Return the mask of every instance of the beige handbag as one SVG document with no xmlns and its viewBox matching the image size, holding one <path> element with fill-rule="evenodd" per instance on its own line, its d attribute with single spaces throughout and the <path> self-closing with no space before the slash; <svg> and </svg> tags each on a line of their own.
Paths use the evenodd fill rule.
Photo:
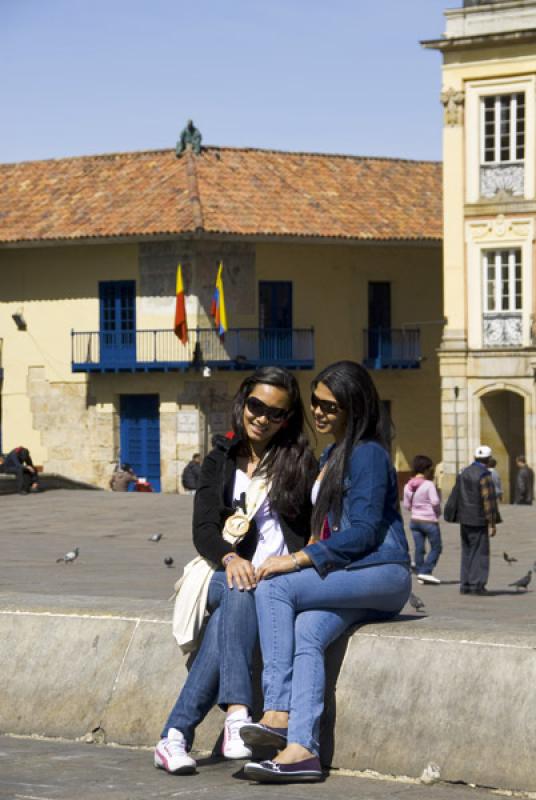
<svg viewBox="0 0 536 800">
<path fill-rule="evenodd" d="M 185 566 L 182 577 L 175 584 L 175 601 L 172 628 L 175 638 L 184 655 L 197 649 L 197 642 L 206 613 L 209 585 L 215 570 L 214 564 L 201 556 L 197 556 Z M 247 533 L 251 521 L 265 500 L 270 488 L 264 476 L 255 476 L 251 481 L 246 492 L 246 513 L 239 509 L 226 520 L 222 534 L 224 539 L 235 547 L 240 543 Z"/>
</svg>

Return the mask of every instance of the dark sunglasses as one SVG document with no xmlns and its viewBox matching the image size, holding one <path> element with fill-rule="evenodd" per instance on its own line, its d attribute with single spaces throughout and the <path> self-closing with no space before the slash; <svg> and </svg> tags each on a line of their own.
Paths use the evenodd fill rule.
<svg viewBox="0 0 536 800">
<path fill-rule="evenodd" d="M 314 392 L 311 395 L 311 400 L 310 400 L 312 408 L 315 409 L 319 407 L 322 413 L 326 415 L 335 415 L 341 410 L 337 403 L 320 399 Z"/>
<path fill-rule="evenodd" d="M 267 405 L 257 398 L 253 396 L 249 396 L 246 400 L 245 405 L 249 412 L 257 417 L 266 417 L 271 423 L 280 423 L 286 421 L 290 415 L 290 412 L 285 409 Z"/>
</svg>

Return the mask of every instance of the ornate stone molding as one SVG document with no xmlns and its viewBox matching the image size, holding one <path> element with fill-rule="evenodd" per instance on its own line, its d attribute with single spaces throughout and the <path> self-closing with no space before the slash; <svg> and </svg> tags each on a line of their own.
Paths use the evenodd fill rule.
<svg viewBox="0 0 536 800">
<path fill-rule="evenodd" d="M 524 165 L 481 165 L 480 170 L 480 193 L 483 198 L 491 198 L 501 194 L 508 196 L 520 197 L 524 197 Z"/>
<path fill-rule="evenodd" d="M 517 347 L 521 345 L 522 341 L 522 317 L 521 313 L 485 313 L 483 316 L 483 332 L 484 346 L 489 347 Z"/>
<path fill-rule="evenodd" d="M 494 219 L 469 223 L 470 240 L 476 243 L 480 242 L 492 244 L 500 244 L 500 241 L 504 239 L 521 243 L 527 240 L 531 235 L 531 220 L 515 218 L 507 218 L 501 214 Z"/>
<path fill-rule="evenodd" d="M 444 108 L 444 125 L 450 127 L 463 125 L 464 119 L 464 110 L 465 94 L 463 91 L 455 90 L 452 87 L 441 92 L 440 98 Z"/>
</svg>

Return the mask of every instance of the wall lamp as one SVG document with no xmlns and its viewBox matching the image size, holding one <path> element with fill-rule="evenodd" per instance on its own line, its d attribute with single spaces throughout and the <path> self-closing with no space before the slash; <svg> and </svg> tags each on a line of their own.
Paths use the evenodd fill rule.
<svg viewBox="0 0 536 800">
<path fill-rule="evenodd" d="M 12 318 L 14 321 L 19 331 L 27 331 L 27 324 L 22 312 L 23 311 L 19 311 L 12 314 Z"/>
</svg>

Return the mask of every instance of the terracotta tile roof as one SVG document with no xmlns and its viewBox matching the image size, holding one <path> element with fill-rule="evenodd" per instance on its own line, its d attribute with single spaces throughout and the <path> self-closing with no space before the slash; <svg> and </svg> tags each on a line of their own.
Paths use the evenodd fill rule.
<svg viewBox="0 0 536 800">
<path fill-rule="evenodd" d="M 241 149 L 206 147 L 198 157 L 189 151 L 178 160 L 172 150 L 83 157 L 0 165 L 0 241 L 4 243 L 69 240 L 109 237 L 130 237 L 189 234 L 194 232 L 248 236 L 274 236 L 388 240 L 392 239 L 439 240 L 442 236 L 441 191 L 441 164 L 432 162 Z"/>
</svg>

